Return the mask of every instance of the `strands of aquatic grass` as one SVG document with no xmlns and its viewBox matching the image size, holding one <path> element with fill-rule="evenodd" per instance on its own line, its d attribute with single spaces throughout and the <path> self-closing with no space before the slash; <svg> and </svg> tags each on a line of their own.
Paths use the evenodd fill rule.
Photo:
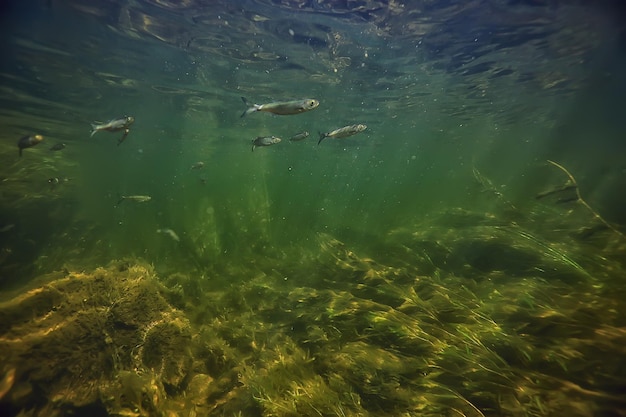
<svg viewBox="0 0 626 417">
<path fill-rule="evenodd" d="M 366 330 L 366 334 L 369 339 L 384 339 L 394 347 L 409 350 L 415 353 L 420 352 L 430 351 L 435 347 L 436 339 L 431 336 L 420 328 L 419 321 L 396 310 L 390 309 L 386 311 L 371 313 L 368 320 L 369 326 Z"/>
<path fill-rule="evenodd" d="M 504 194 L 493 183 L 490 179 L 485 176 L 474 166 L 472 169 L 473 176 L 475 180 L 481 187 L 481 192 L 490 194 L 494 196 L 501 201 L 505 203 L 506 207 L 516 211 L 518 209 L 509 201 L 504 199 Z"/>
<path fill-rule="evenodd" d="M 507 233 L 513 234 L 529 244 L 531 248 L 534 247 L 540 249 L 538 252 L 544 255 L 549 255 L 550 258 L 558 264 L 565 265 L 582 274 L 588 278 L 592 276 L 580 265 L 568 256 L 565 251 L 555 248 L 553 244 L 550 244 L 540 239 L 536 236 L 516 226 L 512 227 L 496 227 L 496 229 Z"/>
<path fill-rule="evenodd" d="M 283 340 L 282 344 L 261 352 L 261 360 L 257 365 L 246 368 L 242 374 L 241 381 L 251 392 L 254 399 L 259 402 L 264 411 L 264 415 L 304 415 L 308 416 L 339 415 L 351 416 L 362 415 L 364 411 L 360 404 L 360 398 L 353 393 L 349 385 L 338 375 L 325 379 L 314 372 L 312 359 L 288 338 Z"/>
<path fill-rule="evenodd" d="M 478 417 L 501 415 L 516 417 L 563 415 L 582 417 L 615 410 L 615 395 L 624 384 L 623 377 L 615 372 L 626 338 L 621 328 L 620 299 L 590 279 L 559 279 L 562 275 L 540 273 L 532 265 L 568 272 L 572 277 L 581 275 L 568 249 L 541 240 L 556 252 L 550 252 L 522 227 L 481 220 L 472 226 L 463 226 L 464 219 L 478 218 L 456 211 L 453 218 L 460 229 L 433 226 L 402 235 L 402 251 L 424 252 L 431 260 L 392 268 L 329 236 L 320 237 L 321 253 L 289 261 L 281 258 L 280 267 L 270 259 L 261 259 L 252 266 L 236 265 L 224 272 L 238 277 L 230 282 L 228 275 L 206 282 L 177 275 L 165 280 L 171 290 L 162 292 L 186 310 L 195 331 L 192 338 L 182 339 L 193 357 L 193 369 L 178 392 L 169 389 L 167 398 L 150 389 L 151 380 L 142 385 L 164 411 L 191 410 L 198 415 L 252 415 L 261 417 L 324 416 L 359 417 L 459 416 Z M 141 371 L 154 377 L 156 386 L 163 380 L 166 358 L 158 355 L 158 335 L 171 339 L 179 326 L 166 325 L 167 318 L 176 318 L 179 311 L 166 315 L 153 314 L 140 331 L 131 331 L 137 339 L 133 362 L 124 356 L 125 350 L 119 346 L 115 371 L 126 371 L 123 367 L 154 365 Z M 530 265 L 501 261 L 485 265 L 473 261 L 494 252 L 500 253 L 518 255 L 537 263 Z M 124 286 L 120 286 L 120 299 L 106 316 L 132 310 Z M 312 276 L 295 283 L 285 271 L 299 270 Z M 112 382 L 104 393 L 114 398 L 121 388 Z M 180 298 L 178 287 L 193 295 Z M 126 383 L 131 388 L 135 379 L 131 376 Z M 121 275 L 134 272 L 127 266 Z M 137 392 L 127 393 L 136 402 Z M 175 371 L 168 379 L 176 381 Z"/>
<path fill-rule="evenodd" d="M 566 174 L 569 180 L 573 186 L 576 193 L 577 201 L 581 203 L 593 216 L 596 219 L 623 239 L 625 239 L 626 235 L 619 230 L 617 228 L 607 221 L 595 210 L 583 199 L 581 194 L 579 185 L 574 177 L 565 167 L 558 163 L 551 160 L 547 160 L 547 162 L 556 167 Z"/>
</svg>

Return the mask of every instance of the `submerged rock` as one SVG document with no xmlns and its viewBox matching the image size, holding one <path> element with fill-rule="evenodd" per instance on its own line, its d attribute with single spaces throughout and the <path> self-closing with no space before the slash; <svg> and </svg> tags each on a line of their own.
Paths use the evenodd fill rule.
<svg viewBox="0 0 626 417">
<path fill-rule="evenodd" d="M 120 267 L 118 262 L 106 268 L 99 268 L 91 273 L 78 272 L 46 277 L 28 291 L 0 304 L 0 355 L 6 364 L 11 364 L 15 377 L 11 384 L 6 383 L 0 407 L 18 410 L 29 404 L 41 404 L 49 415 L 62 415 L 68 410 L 78 410 L 84 407 L 104 406 L 110 413 L 125 414 L 121 410 L 139 410 L 139 415 L 152 415 L 166 398 L 166 390 L 172 392 L 180 391 L 190 372 L 192 361 L 189 349 L 191 334 L 188 321 L 182 313 L 171 306 L 164 296 L 168 290 L 155 279 L 155 274 L 149 266 L 135 265 Z"/>
</svg>

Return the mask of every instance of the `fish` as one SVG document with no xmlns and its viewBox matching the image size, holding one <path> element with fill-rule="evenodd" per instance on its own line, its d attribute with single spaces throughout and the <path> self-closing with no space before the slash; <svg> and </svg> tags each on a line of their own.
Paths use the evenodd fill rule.
<svg viewBox="0 0 626 417">
<path fill-rule="evenodd" d="M 59 184 L 62 183 L 66 183 L 70 181 L 70 178 L 62 177 L 63 178 L 56 177 L 52 177 L 47 180 L 47 181 L 50 185 L 50 188 L 53 189 Z"/>
<path fill-rule="evenodd" d="M 249 114 L 260 111 L 262 112 L 266 112 L 278 115 L 291 115 L 298 114 L 315 109 L 320 105 L 318 100 L 309 98 L 300 100 L 287 101 L 281 102 L 274 102 L 263 104 L 251 104 L 243 97 L 241 97 L 244 103 L 248 108 L 242 113 L 241 118 Z"/>
<path fill-rule="evenodd" d="M 180 240 L 179 236 L 171 229 L 167 228 L 163 229 L 157 229 L 156 232 L 159 233 L 165 234 L 169 236 L 178 243 Z"/>
<path fill-rule="evenodd" d="M 118 205 L 125 200 L 129 200 L 134 201 L 139 203 L 146 202 L 151 200 L 151 196 L 143 195 L 131 195 L 129 196 L 121 196 L 119 202 L 118 200 Z"/>
<path fill-rule="evenodd" d="M 40 143 L 45 138 L 41 135 L 36 134 L 38 135 L 28 135 L 21 137 L 17 143 L 17 145 L 19 149 L 19 155 L 21 158 L 23 149 L 27 148 L 32 147 Z"/>
<path fill-rule="evenodd" d="M 66 144 L 64 143 L 56 143 L 56 144 L 49 148 L 49 150 L 54 151 L 58 151 L 63 150 L 66 146 Z"/>
<path fill-rule="evenodd" d="M 191 168 L 192 170 L 199 169 L 203 168 L 205 166 L 204 162 L 200 161 L 195 163 L 191 166 Z"/>
<path fill-rule="evenodd" d="M 6 371 L 0 380 L 0 400 L 10 391 L 14 384 L 16 380 L 15 375 L 16 377 L 16 368 L 11 368 L 7 371 Z"/>
<path fill-rule="evenodd" d="M 269 136 L 263 137 L 260 136 L 258 137 L 251 142 L 253 142 L 252 151 L 257 147 L 270 146 L 281 142 L 282 140 L 281 138 L 273 136 Z"/>
<path fill-rule="evenodd" d="M 0 233 L 4 233 L 9 231 L 13 229 L 15 226 L 15 224 L 10 223 L 12 224 L 7 224 L 1 227 L 0 228 Z"/>
<path fill-rule="evenodd" d="M 57 177 L 52 177 L 47 180 L 50 185 L 51 189 L 55 188 L 60 182 L 61 180 Z"/>
<path fill-rule="evenodd" d="M 304 131 L 302 132 L 297 134 L 289 138 L 289 141 L 295 142 L 296 141 L 300 141 L 305 139 L 309 136 L 309 132 L 308 131 Z"/>
<path fill-rule="evenodd" d="M 135 120 L 133 116 L 126 116 L 111 120 L 105 123 L 97 122 L 92 123 L 91 126 L 92 127 L 91 136 L 100 131 L 104 131 L 115 132 L 123 130 L 128 130 Z"/>
<path fill-rule="evenodd" d="M 367 129 L 367 126 L 364 124 L 354 124 L 356 125 L 351 125 L 336 129 L 330 132 L 324 133 L 319 132 L 319 137 L 318 146 L 322 140 L 328 137 L 333 138 L 343 138 L 351 136 L 361 132 Z"/>
</svg>

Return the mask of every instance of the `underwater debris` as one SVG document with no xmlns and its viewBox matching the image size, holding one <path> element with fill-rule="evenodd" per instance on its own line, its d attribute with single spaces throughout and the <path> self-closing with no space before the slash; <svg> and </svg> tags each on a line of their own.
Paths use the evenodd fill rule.
<svg viewBox="0 0 626 417">
<path fill-rule="evenodd" d="M 575 185 L 568 182 L 568 183 L 540 193 L 535 196 L 536 199 L 541 199 L 555 194 L 559 194 L 571 191 L 576 191 L 578 187 Z M 578 196 L 576 194 L 575 199 L 578 200 Z M 561 201 L 560 199 L 556 201 Z M 568 199 L 571 197 L 567 197 Z"/>
<path fill-rule="evenodd" d="M 547 160 L 547 162 L 556 167 L 566 174 L 569 181 L 561 187 L 558 187 L 554 190 L 542 193 L 537 196 L 537 198 L 541 198 L 547 195 L 551 195 L 551 194 L 574 190 L 575 192 L 575 200 L 566 197 L 565 200 L 572 201 L 578 201 L 593 215 L 594 219 L 598 220 L 605 226 L 623 239 L 626 239 L 626 235 L 607 221 L 582 198 L 578 184 L 573 175 L 563 166 L 551 160 Z M 586 237 L 590 236 L 589 232 L 582 235 L 582 236 Z"/>
</svg>

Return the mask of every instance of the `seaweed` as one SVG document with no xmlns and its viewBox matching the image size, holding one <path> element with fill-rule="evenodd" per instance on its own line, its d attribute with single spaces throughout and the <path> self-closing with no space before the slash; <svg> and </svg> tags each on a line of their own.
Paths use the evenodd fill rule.
<svg viewBox="0 0 626 417">
<path fill-rule="evenodd" d="M 623 298 L 621 247 L 604 250 L 602 263 L 588 263 L 588 245 L 572 240 L 568 229 L 547 239 L 533 230 L 538 217 L 518 217 L 514 224 L 463 210 L 447 210 L 423 223 L 390 232 L 378 246 L 389 246 L 381 257 L 365 253 L 327 233 L 318 234 L 318 252 L 291 259 L 281 254 L 252 263 L 227 266 L 209 275 L 181 271 L 162 277 L 142 260 L 127 258 L 89 272 L 68 270 L 42 277 L 0 304 L 0 352 L 5 359 L 0 377 L 0 410 L 5 414 L 60 415 L 84 412 L 117 416 L 246 416 L 250 417 L 317 416 L 453 416 L 492 417 L 623 415 L 626 380 L 621 359 L 626 352 L 625 316 L 620 306 Z M 419 262 L 399 263 L 385 255 L 397 250 Z"/>
</svg>

